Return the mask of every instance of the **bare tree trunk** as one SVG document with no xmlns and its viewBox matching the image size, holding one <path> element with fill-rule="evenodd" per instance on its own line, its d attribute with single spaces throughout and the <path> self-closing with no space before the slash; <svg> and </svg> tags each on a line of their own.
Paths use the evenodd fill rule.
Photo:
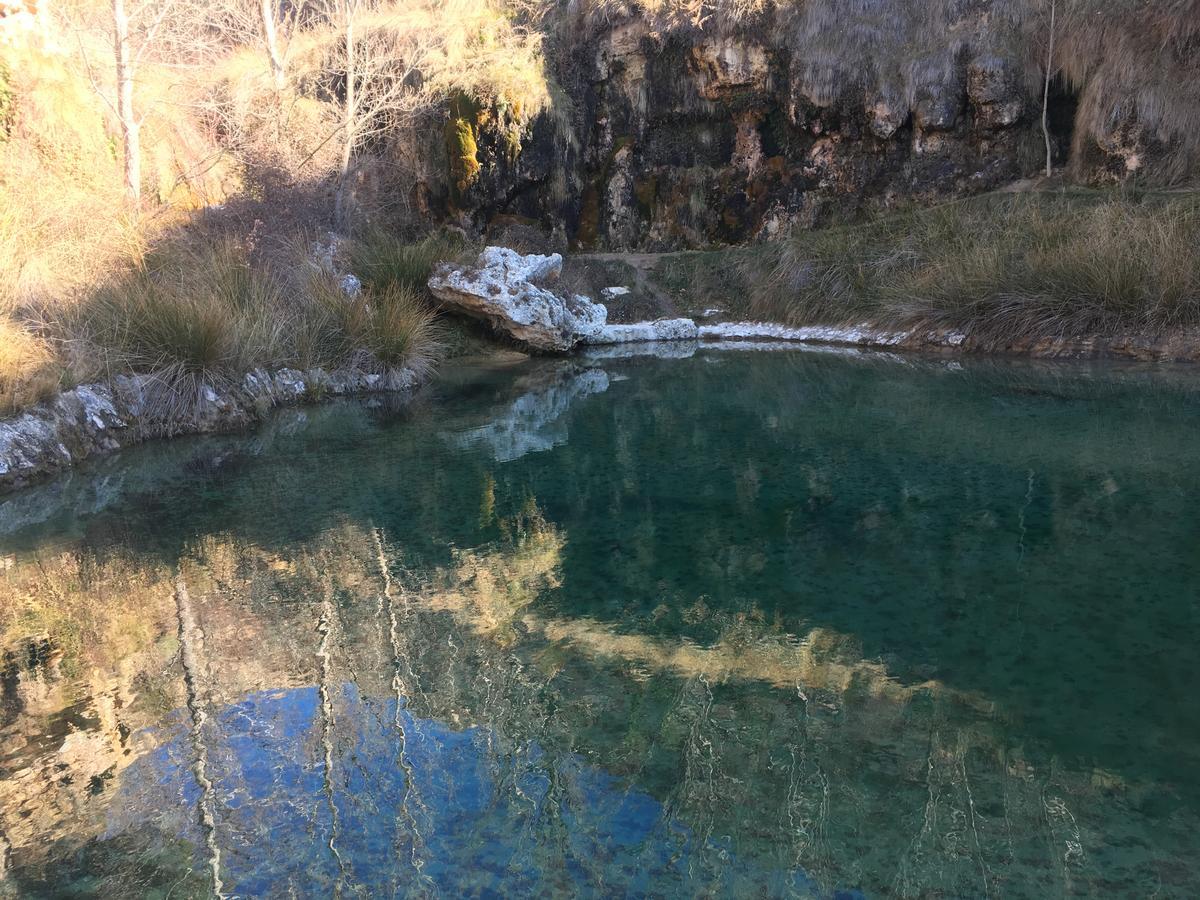
<svg viewBox="0 0 1200 900">
<path fill-rule="evenodd" d="M 345 95 L 343 129 L 343 145 L 337 190 L 335 194 L 334 215 L 335 227 L 340 231 L 345 230 L 347 214 L 346 205 L 346 196 L 357 135 L 357 102 L 356 83 L 357 79 L 355 49 L 354 10 L 347 8 L 344 26 L 346 68 L 345 77 Z"/>
<path fill-rule="evenodd" d="M 275 86 L 277 90 L 282 90 L 286 84 L 286 74 L 284 65 L 279 51 L 274 0 L 260 0 L 260 13 L 263 36 Z"/>
<path fill-rule="evenodd" d="M 203 645 L 203 633 L 196 621 L 189 593 L 183 575 L 177 573 L 175 594 L 180 658 L 183 675 L 187 708 L 191 724 L 189 736 L 193 754 L 191 771 L 201 794 L 197 797 L 198 819 L 204 834 L 213 895 L 219 897 L 225 895 L 221 875 L 221 854 L 216 838 L 216 792 L 207 771 L 209 758 L 204 736 L 208 716 L 201 688 L 203 665 L 198 652 Z"/>
<path fill-rule="evenodd" d="M 124 154 L 124 177 L 126 192 L 135 203 L 140 200 L 141 184 L 140 161 L 140 125 L 134 116 L 133 105 L 133 71 L 130 58 L 129 19 L 126 12 L 124 0 L 112 0 L 112 11 L 117 90 L 117 114 L 122 134 Z"/>
<path fill-rule="evenodd" d="M 1056 23 L 1056 0 L 1051 0 L 1051 12 L 1049 28 L 1049 43 L 1045 73 L 1042 119 L 1042 127 L 1044 136 L 1046 153 L 1046 167 L 1045 174 L 1048 179 L 1052 174 L 1052 147 L 1048 124 L 1048 105 L 1054 53 L 1054 47 Z"/>
</svg>

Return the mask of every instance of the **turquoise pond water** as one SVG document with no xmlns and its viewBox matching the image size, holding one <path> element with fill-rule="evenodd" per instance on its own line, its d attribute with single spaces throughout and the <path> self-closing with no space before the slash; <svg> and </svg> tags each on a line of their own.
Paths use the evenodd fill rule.
<svg viewBox="0 0 1200 900">
<path fill-rule="evenodd" d="M 293 896 L 1200 897 L 1200 374 L 1182 370 L 708 349 L 681 358 L 619 357 L 453 369 L 406 407 L 393 401 L 349 402 L 281 412 L 256 433 L 145 445 L 0 502 L 0 897 Z"/>
</svg>

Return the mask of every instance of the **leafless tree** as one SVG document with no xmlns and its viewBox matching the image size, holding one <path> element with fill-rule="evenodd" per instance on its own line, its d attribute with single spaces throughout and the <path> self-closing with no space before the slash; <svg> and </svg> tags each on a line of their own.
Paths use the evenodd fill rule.
<svg viewBox="0 0 1200 900">
<path fill-rule="evenodd" d="M 334 205 L 334 226 L 343 231 L 349 223 L 348 193 L 358 166 L 358 154 L 370 140 L 385 130 L 410 123 L 427 102 L 421 67 L 424 51 L 420 42 L 392 27 L 378 15 L 383 7 L 377 0 L 325 0 L 323 12 L 337 35 L 338 52 L 332 57 L 330 75 L 340 81 L 341 119 L 338 130 L 341 151 Z"/>
<path fill-rule="evenodd" d="M 1042 128 L 1044 137 L 1046 154 L 1046 177 L 1049 178 L 1052 174 L 1052 146 L 1049 129 L 1048 116 L 1048 108 L 1050 88 L 1053 71 L 1055 32 L 1057 23 L 1057 0 L 1051 0 L 1048 36 L 1048 49 L 1045 70 L 1042 121 Z"/>
<path fill-rule="evenodd" d="M 261 48 L 266 58 L 276 90 L 281 90 L 287 85 L 289 56 L 292 40 L 310 6 L 309 0 L 228 0 L 214 7 L 210 0 L 194 0 L 201 6 L 207 6 L 214 25 L 228 40 L 239 45 Z"/>
<path fill-rule="evenodd" d="M 145 115 L 137 110 L 134 90 L 139 72 L 148 55 L 164 38 L 172 25 L 177 24 L 181 5 L 177 0 L 111 0 L 108 28 L 112 48 L 113 72 L 111 87 L 108 79 L 98 77 L 83 41 L 79 42 L 81 57 L 95 91 L 114 116 L 121 133 L 123 156 L 123 179 L 127 195 L 135 204 L 141 200 L 141 151 L 140 134 Z"/>
</svg>

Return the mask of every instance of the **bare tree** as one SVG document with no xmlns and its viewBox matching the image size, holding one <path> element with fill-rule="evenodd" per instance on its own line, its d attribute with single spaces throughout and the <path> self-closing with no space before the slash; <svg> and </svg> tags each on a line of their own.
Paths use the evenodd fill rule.
<svg viewBox="0 0 1200 900">
<path fill-rule="evenodd" d="M 258 6 L 264 46 L 271 68 L 274 82 L 277 89 L 282 89 L 286 83 L 286 74 L 285 61 L 287 44 L 281 50 L 280 41 L 281 23 L 294 24 L 294 17 L 298 15 L 301 4 L 297 3 L 289 10 L 288 19 L 284 20 L 283 4 L 276 0 L 259 0 Z"/>
<path fill-rule="evenodd" d="M 428 101 L 423 85 L 421 66 L 425 52 L 418 40 L 372 15 L 383 7 L 377 0 L 325 0 L 324 12 L 337 35 L 338 53 L 332 58 L 330 75 L 341 80 L 341 114 L 338 132 L 341 148 L 334 207 L 335 226 L 343 231 L 349 223 L 348 194 L 359 164 L 359 153 L 371 139 L 387 129 L 410 123 Z"/>
<path fill-rule="evenodd" d="M 112 0 L 112 19 L 116 84 L 116 100 L 115 111 L 122 134 L 124 157 L 124 176 L 126 192 L 135 203 L 140 199 L 141 184 L 140 171 L 140 134 L 141 120 L 134 115 L 133 80 L 136 64 L 131 55 L 129 18 L 123 0 Z"/>
<path fill-rule="evenodd" d="M 1046 154 L 1046 165 L 1045 174 L 1048 179 L 1052 174 L 1052 144 L 1049 130 L 1048 113 L 1048 108 L 1050 88 L 1053 71 L 1054 49 L 1057 12 L 1057 0 L 1051 0 L 1047 58 L 1045 70 L 1042 118 L 1042 128 L 1044 137 Z"/>
<path fill-rule="evenodd" d="M 287 85 L 289 56 L 292 40 L 310 5 L 308 0 L 228 0 L 214 7 L 210 0 L 194 0 L 200 8 L 209 7 L 207 14 L 214 26 L 229 40 L 239 45 L 262 48 L 276 89 L 281 90 Z"/>
<path fill-rule="evenodd" d="M 134 90 L 139 71 L 149 52 L 165 35 L 168 23 L 179 9 L 176 0 L 111 0 L 109 27 L 113 56 L 113 85 L 111 89 L 96 75 L 82 40 L 79 44 L 82 58 L 94 90 L 116 118 L 121 134 L 123 153 L 123 177 L 126 193 L 134 203 L 140 202 L 141 192 L 141 152 L 140 135 L 145 116 L 137 111 Z"/>
</svg>

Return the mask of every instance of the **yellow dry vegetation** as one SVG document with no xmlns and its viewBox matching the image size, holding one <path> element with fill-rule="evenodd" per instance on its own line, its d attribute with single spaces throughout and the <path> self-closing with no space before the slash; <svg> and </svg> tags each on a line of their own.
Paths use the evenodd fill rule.
<svg viewBox="0 0 1200 900">
<path fill-rule="evenodd" d="M 427 70 L 427 80 L 430 90 L 444 96 L 460 93 L 479 99 L 522 105 L 524 117 L 531 117 L 548 107 L 551 97 L 542 49 L 542 35 L 538 32 L 518 27 L 501 4 L 492 0 L 420 0 L 420 2 L 398 4 L 394 27 L 425 46 L 423 70 Z"/>
<path fill-rule="evenodd" d="M 11 99 L 10 125 L 6 139 L 0 145 L 0 309 L 69 292 L 123 251 L 127 237 L 121 215 L 113 215 L 122 208 L 115 146 L 108 136 L 103 106 L 87 82 L 69 67 L 67 58 L 36 46 L 5 46 L 2 51 Z"/>
<path fill-rule="evenodd" d="M 59 385 L 62 372 L 49 344 L 24 326 L 0 314 L 0 416 L 53 395 Z"/>
<path fill-rule="evenodd" d="M 65 325 L 78 303 L 101 282 L 140 260 L 150 238 L 189 210 L 223 198 L 236 184 L 228 157 L 220 151 L 182 98 L 178 83 L 166 70 L 147 67 L 138 84 L 138 101 L 146 116 L 142 131 L 144 188 L 157 204 L 139 218 L 125 203 L 120 170 L 120 150 L 111 115 L 89 77 L 98 74 L 84 59 L 102 59 L 106 49 L 81 37 L 76 51 L 37 38 L 0 45 L 0 69 L 6 101 L 5 128 L 0 134 L 0 416 L 45 398 L 63 384 L 91 374 L 91 363 L 69 350 Z"/>
</svg>

